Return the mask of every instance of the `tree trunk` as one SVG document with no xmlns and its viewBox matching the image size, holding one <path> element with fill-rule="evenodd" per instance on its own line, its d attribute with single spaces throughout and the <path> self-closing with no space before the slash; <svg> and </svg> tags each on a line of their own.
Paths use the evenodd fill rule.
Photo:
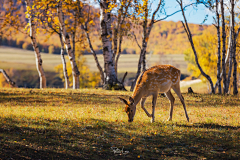
<svg viewBox="0 0 240 160">
<path fill-rule="evenodd" d="M 118 26 L 115 26 L 113 29 L 113 53 L 112 60 L 114 63 L 114 67 L 116 74 L 116 75 L 118 78 L 116 69 L 115 65 L 116 67 L 115 62 L 115 58 L 117 54 L 118 44 Z"/>
<path fill-rule="evenodd" d="M 226 90 L 226 81 L 227 83 L 226 76 L 226 67 L 225 62 L 226 46 L 226 39 L 225 24 L 224 8 L 224 0 L 220 0 L 221 11 L 221 15 L 222 29 L 222 64 L 223 80 L 223 92 L 224 94 L 227 93 Z"/>
<path fill-rule="evenodd" d="M 15 86 L 15 82 L 11 80 L 9 76 L 7 74 L 3 69 L 0 69 L 0 73 L 2 73 L 8 83 L 13 87 Z"/>
<path fill-rule="evenodd" d="M 89 46 L 90 49 L 96 63 L 98 69 L 100 73 L 101 81 L 102 85 L 103 84 L 105 83 L 104 74 L 101 66 L 98 60 L 98 58 L 94 49 L 93 48 L 89 34 L 88 28 L 87 25 L 89 22 L 89 17 L 87 21 L 85 24 L 81 23 L 81 28 L 83 29 L 87 39 Z M 82 12 L 82 8 L 80 4 L 80 0 L 77 0 L 78 9 L 79 17 L 77 18 L 84 18 Z M 89 13 L 90 15 L 90 11 L 89 9 Z"/>
<path fill-rule="evenodd" d="M 124 36 L 120 35 L 118 47 L 120 47 L 118 49 L 118 53 L 115 60 L 115 72 L 118 73 L 118 61 L 122 52 L 121 47 L 122 47 L 121 44 L 122 46 L 122 41 L 123 37 Z"/>
<path fill-rule="evenodd" d="M 192 39 L 192 35 L 187 22 L 184 11 L 182 1 L 177 1 L 179 4 L 181 8 L 183 17 L 185 22 L 185 25 L 183 21 L 182 24 L 188 37 L 190 43 L 193 51 L 194 52 L 195 60 L 196 63 L 202 75 L 209 81 L 211 88 L 211 93 L 213 93 L 214 95 L 215 91 L 212 80 L 209 75 L 206 74 L 202 69 L 198 61 L 198 59 L 197 52 L 196 52 L 194 44 Z"/>
<path fill-rule="evenodd" d="M 236 43 L 234 44 L 233 59 L 233 66 L 234 64 L 233 73 L 233 94 L 236 95 L 238 94 L 238 90 L 237 75 L 237 67 L 238 65 L 236 59 Z"/>
<path fill-rule="evenodd" d="M 75 39 L 75 30 L 72 34 L 72 54 L 74 61 L 76 59 L 75 56 L 75 44 L 76 46 Z M 76 87 L 74 88 L 79 88 L 80 83 L 79 80 L 79 76 L 74 76 L 73 79 L 74 77 L 73 81 L 73 85 L 74 83 Z M 74 65 L 77 67 L 77 64 Z M 75 27 L 76 29 L 76 26 Z M 78 68 L 77 69 L 78 71 Z"/>
<path fill-rule="evenodd" d="M 104 73 L 100 64 L 98 60 L 98 58 L 96 54 L 95 50 L 94 50 L 92 45 L 91 42 L 88 32 L 87 28 L 86 27 L 85 34 L 87 38 L 88 42 L 91 52 L 94 57 L 94 59 L 96 63 L 98 70 L 99 70 L 102 83 L 102 84 L 106 84 L 105 83 Z"/>
<path fill-rule="evenodd" d="M 138 64 L 138 69 L 134 80 L 131 86 L 130 91 L 134 91 L 133 90 L 136 84 L 137 79 L 141 72 L 141 68 L 143 72 L 144 71 L 146 70 L 146 53 L 147 45 L 154 22 L 156 13 L 159 11 L 160 7 L 162 4 L 162 0 L 159 0 L 159 1 L 158 5 L 156 9 L 153 13 L 152 15 L 150 24 L 148 26 L 148 15 L 149 15 L 147 6 L 149 5 L 144 6 L 144 8 L 145 16 L 144 14 L 145 19 L 143 23 L 143 35 L 142 44 L 141 51 Z"/>
<path fill-rule="evenodd" d="M 59 33 L 59 36 L 61 44 L 61 58 L 63 67 L 63 71 L 65 82 L 65 89 L 68 89 L 69 87 L 69 79 L 67 70 L 65 57 L 64 52 L 64 44 L 62 38 L 62 33 Z"/>
<path fill-rule="evenodd" d="M 227 53 L 225 59 L 225 63 L 226 65 L 229 60 L 230 56 L 231 42 L 231 31 L 230 34 L 228 41 L 228 46 Z M 220 79 L 218 82 L 218 79 L 215 85 L 215 89 L 216 87 L 217 86 L 219 85 L 219 81 L 221 82 L 223 75 L 223 69 L 220 74 Z"/>
<path fill-rule="evenodd" d="M 75 54 L 72 49 L 71 47 L 69 34 L 66 31 L 66 29 L 64 21 L 64 16 L 62 12 L 62 1 L 60 0 L 57 8 L 58 12 L 58 16 L 61 30 L 62 30 L 62 35 L 65 45 L 67 53 L 68 54 L 71 65 L 73 78 L 73 89 L 75 89 L 79 88 L 79 79 L 80 73 L 77 66 L 75 59 Z"/>
<path fill-rule="evenodd" d="M 140 55 L 138 63 L 138 67 L 137 72 L 135 78 L 132 83 L 130 90 L 130 91 L 134 91 L 133 90 L 136 84 L 137 79 L 141 72 L 142 67 L 141 63 L 142 65 L 142 55 L 140 52 Z"/>
<path fill-rule="evenodd" d="M 136 84 L 136 82 L 141 72 L 141 70 L 144 71 L 146 70 L 146 60 L 145 62 L 146 58 L 145 59 L 146 55 L 147 41 L 144 39 L 146 39 L 145 35 L 142 41 L 142 46 L 139 60 L 138 65 L 138 69 L 134 80 L 132 85 L 131 86 L 130 92 L 131 90 L 132 92 Z"/>
<path fill-rule="evenodd" d="M 229 1 L 231 2 L 231 15 L 232 29 L 231 31 L 233 36 L 232 41 L 232 47 L 233 45 L 232 49 L 233 65 L 234 65 L 233 72 L 233 94 L 236 95 L 238 94 L 238 90 L 237 77 L 237 68 L 236 53 L 236 42 L 237 34 L 235 34 L 235 29 L 234 31 L 235 25 L 235 18 L 234 20 L 235 16 L 234 7 L 235 7 L 234 0 Z"/>
<path fill-rule="evenodd" d="M 113 57 L 112 44 L 112 38 L 111 21 L 111 16 L 110 12 L 106 12 L 107 8 L 108 10 L 109 2 L 106 0 L 101 0 L 100 3 L 100 23 L 101 35 L 103 50 L 104 61 L 104 65 L 105 83 L 103 88 L 106 89 L 110 89 L 115 88 L 115 86 L 119 83 L 117 79 L 116 73 L 114 67 Z"/>
<path fill-rule="evenodd" d="M 221 76 L 220 78 L 221 70 L 221 55 L 220 53 L 221 49 L 221 45 L 220 30 L 220 19 L 218 10 L 218 6 L 219 0 L 216 0 L 216 11 L 217 23 L 216 27 L 217 29 L 218 45 L 218 49 L 217 54 L 218 58 L 217 65 L 217 86 L 216 86 L 218 89 L 218 93 L 220 94 L 222 93 L 221 84 Z"/>
<path fill-rule="evenodd" d="M 28 14 L 29 23 L 30 29 L 30 36 L 33 47 L 35 54 L 36 60 L 36 64 L 37 70 L 39 74 L 40 80 L 40 88 L 43 89 L 41 88 L 46 88 L 46 79 L 44 71 L 42 66 L 43 60 L 42 62 L 41 56 L 38 45 L 37 46 L 36 37 L 36 32 L 34 20 L 34 13 L 29 13 Z M 31 5 L 29 0 L 24 1 L 26 2 L 27 7 L 31 8 Z M 31 10 L 31 12 L 35 11 L 33 10 Z"/>
<path fill-rule="evenodd" d="M 230 53 L 229 57 L 230 55 L 229 60 L 229 69 L 226 85 L 226 93 L 229 93 L 229 89 L 230 83 L 232 72 L 232 63 L 234 48 L 234 39 L 235 39 L 234 37 L 235 33 L 234 28 L 235 24 L 234 26 L 235 21 L 234 18 L 235 18 L 234 13 L 234 5 L 231 5 L 230 23 L 230 32 L 229 39 L 230 45 L 228 46 L 229 48 Z M 232 0 L 231 1 L 232 3 Z"/>
<path fill-rule="evenodd" d="M 122 4 L 121 2 L 121 7 L 120 7 L 118 16 L 117 27 L 116 33 L 117 39 L 117 41 L 119 37 L 118 47 L 117 45 L 118 49 L 118 53 L 116 50 L 116 55 L 117 55 L 116 59 L 114 54 L 114 61 L 115 66 L 114 66 L 116 74 L 118 73 L 118 61 L 121 54 L 122 53 L 121 48 L 123 36 L 123 30 L 122 26 L 125 21 L 126 15 L 127 17 L 128 9 L 130 6 L 132 2 L 132 0 L 129 0 L 128 3 Z M 126 6 L 125 11 L 124 13 L 124 5 Z"/>
</svg>

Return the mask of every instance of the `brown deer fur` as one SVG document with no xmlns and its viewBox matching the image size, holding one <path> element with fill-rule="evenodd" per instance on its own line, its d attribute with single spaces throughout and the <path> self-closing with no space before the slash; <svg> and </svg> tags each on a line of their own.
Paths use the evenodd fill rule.
<svg viewBox="0 0 240 160">
<path fill-rule="evenodd" d="M 159 65 L 152 67 L 145 71 L 141 73 L 141 74 L 138 78 L 136 85 L 134 89 L 133 94 L 129 99 L 129 101 L 119 97 L 119 99 L 125 103 L 126 105 L 125 110 L 128 116 L 128 122 L 132 122 L 134 118 L 136 110 L 136 106 L 139 102 L 141 99 L 141 108 L 146 112 L 147 116 L 152 118 L 152 122 L 154 122 L 155 116 L 154 116 L 157 97 L 159 92 L 160 93 L 165 93 L 170 102 L 170 110 L 169 119 L 167 120 L 171 121 L 172 119 L 173 107 L 175 99 L 172 94 L 171 92 L 171 88 L 175 91 L 179 98 L 184 108 L 185 114 L 188 121 L 189 121 L 189 118 L 186 109 L 185 103 L 180 91 L 180 74 L 181 76 L 180 70 L 170 65 Z M 152 103 L 152 114 L 149 114 L 144 105 L 146 98 L 151 95 L 153 96 Z"/>
</svg>

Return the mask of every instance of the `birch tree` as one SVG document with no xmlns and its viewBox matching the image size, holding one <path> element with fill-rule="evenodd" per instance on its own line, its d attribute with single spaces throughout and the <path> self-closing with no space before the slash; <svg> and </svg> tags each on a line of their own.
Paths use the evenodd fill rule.
<svg viewBox="0 0 240 160">
<path fill-rule="evenodd" d="M 27 7 L 27 11 L 26 13 L 29 21 L 28 24 L 30 29 L 29 33 L 33 47 L 35 55 L 36 61 L 37 70 L 39 74 L 40 80 L 40 88 L 46 88 L 46 78 L 42 65 L 43 62 L 41 56 L 38 45 L 36 39 L 36 20 L 34 18 L 35 10 L 31 3 L 30 4 L 30 0 L 26 0 L 25 2 Z"/>
<path fill-rule="evenodd" d="M 225 94 L 227 90 L 226 89 L 227 82 L 226 75 L 226 67 L 225 63 L 226 47 L 226 38 L 225 23 L 224 5 L 224 0 L 220 0 L 221 14 L 222 31 L 222 64 L 223 80 L 223 93 Z"/>
<path fill-rule="evenodd" d="M 77 66 L 75 59 L 74 46 L 73 48 L 71 47 L 70 38 L 69 34 L 67 33 L 64 21 L 64 14 L 62 10 L 62 0 L 59 0 L 57 8 L 59 22 L 61 31 L 62 31 L 62 37 L 65 44 L 65 45 L 67 52 L 71 65 L 72 69 L 73 81 L 73 89 L 75 89 L 79 88 L 79 77 L 80 73 Z M 74 36 L 73 38 L 72 37 L 74 43 Z"/>
<path fill-rule="evenodd" d="M 200 65 L 198 60 L 198 56 L 196 50 L 192 39 L 192 35 L 190 29 L 188 25 L 188 23 L 186 19 L 184 8 L 182 0 L 176 0 L 179 5 L 181 9 L 182 14 L 184 21 L 184 23 L 182 20 L 182 24 L 188 37 L 188 39 L 190 43 L 195 57 L 195 61 L 198 68 L 203 76 L 209 81 L 211 89 L 211 93 L 213 93 L 214 95 L 215 91 L 211 77 L 205 73 Z"/>
<path fill-rule="evenodd" d="M 112 42 L 112 28 L 111 30 L 112 21 L 110 12 L 108 11 L 110 3 L 108 0 L 101 0 L 99 1 L 100 5 L 100 24 L 101 38 L 103 51 L 104 63 L 104 76 L 105 80 L 104 81 L 105 83 L 103 88 L 106 89 L 110 89 L 116 85 L 119 84 L 115 70 L 114 65 L 113 59 Z"/>
<path fill-rule="evenodd" d="M 130 90 L 133 91 L 134 87 L 135 87 L 136 81 L 141 72 L 146 70 L 146 54 L 147 46 L 151 31 L 153 27 L 154 23 L 155 23 L 160 21 L 164 19 L 159 20 L 155 19 L 157 12 L 159 12 L 162 6 L 162 0 L 159 0 L 157 7 L 153 12 L 152 16 L 151 17 L 150 23 L 148 23 L 148 18 L 150 14 L 151 11 L 152 13 L 152 9 L 150 8 L 151 4 L 152 3 L 147 0 L 144 0 L 142 6 L 139 4 L 137 5 L 139 9 L 137 9 L 138 14 L 142 14 L 140 13 L 142 10 L 143 21 L 141 22 L 142 26 L 143 34 L 141 46 L 139 44 L 140 51 L 141 49 L 140 56 L 138 62 L 138 67 L 136 75 Z"/>
<path fill-rule="evenodd" d="M 84 31 L 87 39 L 90 50 L 93 56 L 100 74 L 103 86 L 103 88 L 108 89 L 114 89 L 121 90 L 121 89 L 125 90 L 123 83 L 118 81 L 117 74 L 117 65 L 121 52 L 121 46 L 123 35 L 123 26 L 126 24 L 125 19 L 127 17 L 128 9 L 130 5 L 132 0 L 121 0 L 119 3 L 111 1 L 99 1 L 100 7 L 100 27 L 104 61 L 104 67 L 102 68 L 98 60 L 98 58 L 92 44 L 90 36 L 90 24 L 94 27 L 94 20 L 97 20 L 93 16 L 94 14 L 88 6 L 79 0 L 77 0 L 78 4 L 79 15 L 81 27 Z M 111 13 L 112 9 L 118 7 L 120 3 L 120 8 L 116 15 Z M 113 50 L 112 47 L 112 42 L 114 42 L 113 45 Z M 114 31 L 115 36 L 112 35 Z M 114 18 L 111 17 L 114 16 Z M 118 48 L 118 53 L 117 51 Z"/>
<path fill-rule="evenodd" d="M 215 26 L 217 30 L 218 44 L 217 54 L 218 58 L 217 65 L 217 82 L 215 88 L 214 86 L 215 90 L 217 86 L 218 90 L 218 91 L 221 95 L 222 92 L 221 85 L 221 76 L 220 78 L 221 72 L 221 52 L 220 54 L 221 50 L 221 39 L 220 35 L 221 37 L 220 32 L 220 17 L 218 9 L 219 10 L 218 4 L 219 6 L 219 0 L 216 0 L 215 3 L 216 3 L 215 10 L 216 17 L 215 22 L 216 20 L 216 24 Z"/>
<path fill-rule="evenodd" d="M 88 7 L 88 9 L 84 12 L 83 9 L 84 4 L 79 0 L 77 0 L 78 13 L 78 17 L 80 20 L 80 25 L 82 30 L 83 28 L 86 37 L 87 39 L 88 44 L 91 52 L 94 58 L 95 62 L 100 74 L 102 84 L 106 84 L 105 83 L 104 73 L 102 68 L 100 64 L 96 53 L 93 47 L 91 39 L 89 33 L 90 32 L 89 28 L 90 16 L 91 10 L 90 12 L 90 7 Z M 88 14 L 85 22 L 84 17 L 84 13 L 85 13 L 89 13 Z M 93 24 L 93 19 L 91 21 Z M 86 8 L 87 8 L 87 7 L 84 7 Z"/>
<path fill-rule="evenodd" d="M 60 54 L 62 62 L 64 79 L 65 81 L 65 89 L 68 89 L 69 87 L 69 78 L 67 69 L 66 65 L 66 61 L 64 53 L 64 44 L 62 36 L 63 34 L 61 29 L 60 28 L 59 22 L 58 20 L 57 11 L 55 7 L 55 2 L 51 1 L 50 1 L 43 2 L 39 5 L 44 5 L 48 7 L 44 7 L 43 11 L 43 15 L 40 19 L 41 22 L 45 32 L 46 33 L 51 34 L 49 35 L 57 34 L 59 38 L 61 49 Z"/>
<path fill-rule="evenodd" d="M 233 94 L 236 95 L 238 94 L 238 90 L 237 77 L 237 67 L 238 63 L 237 65 L 236 54 L 236 40 L 238 36 L 240 28 L 240 26 L 238 29 L 236 34 L 235 31 L 235 10 L 234 12 L 235 6 L 235 2 L 234 0 L 230 0 L 231 6 L 231 34 L 233 35 L 232 38 L 232 47 L 233 45 L 232 49 L 233 71 Z"/>
<path fill-rule="evenodd" d="M 131 30 L 130 27 L 131 26 L 129 21 L 126 21 L 127 18 L 131 18 L 128 16 L 130 15 L 129 10 L 129 8 L 133 7 L 132 4 L 132 0 L 121 0 L 120 3 L 120 7 L 116 9 L 118 10 L 117 12 L 116 19 L 117 19 L 114 24 L 113 30 L 114 34 L 113 39 L 113 57 L 115 72 L 118 73 L 118 61 L 122 52 L 122 45 L 123 37 Z M 124 78 L 126 77 L 127 72 L 126 72 L 122 80 L 122 84 L 124 82 Z"/>
</svg>

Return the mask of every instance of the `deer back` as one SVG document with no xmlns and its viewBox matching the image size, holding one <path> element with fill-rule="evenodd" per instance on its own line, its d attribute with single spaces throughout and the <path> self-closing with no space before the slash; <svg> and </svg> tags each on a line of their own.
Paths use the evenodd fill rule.
<svg viewBox="0 0 240 160">
<path fill-rule="evenodd" d="M 143 96 L 147 96 L 153 92 L 167 92 L 171 87 L 171 86 L 176 84 L 180 82 L 180 70 L 170 65 L 159 65 L 152 67 L 147 70 L 140 75 L 137 81 L 134 91 L 134 94 L 136 91 L 136 94 L 142 94 Z"/>
</svg>

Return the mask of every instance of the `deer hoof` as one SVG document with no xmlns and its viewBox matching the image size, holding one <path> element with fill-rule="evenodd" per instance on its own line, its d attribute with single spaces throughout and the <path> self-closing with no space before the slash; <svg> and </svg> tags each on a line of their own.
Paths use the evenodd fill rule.
<svg viewBox="0 0 240 160">
<path fill-rule="evenodd" d="M 172 121 L 172 118 L 168 118 L 167 122 L 168 121 Z"/>
<path fill-rule="evenodd" d="M 152 114 L 149 114 L 148 117 L 152 117 Z"/>
</svg>

